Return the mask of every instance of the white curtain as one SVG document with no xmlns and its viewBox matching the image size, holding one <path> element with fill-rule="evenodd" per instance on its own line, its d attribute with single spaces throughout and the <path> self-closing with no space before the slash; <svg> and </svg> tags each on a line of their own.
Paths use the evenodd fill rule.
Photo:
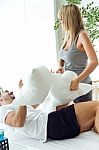
<svg viewBox="0 0 99 150">
<path fill-rule="evenodd" d="M 9 88 L 14 89 L 21 77 L 22 78 L 23 77 L 25 73 L 27 73 L 29 69 L 36 65 L 44 65 L 51 69 L 55 68 L 57 63 L 56 62 L 56 46 L 54 28 L 53 30 L 54 22 L 54 1 L 52 0 L 0 0 L 0 86 L 2 86 L 5 88 Z"/>
</svg>

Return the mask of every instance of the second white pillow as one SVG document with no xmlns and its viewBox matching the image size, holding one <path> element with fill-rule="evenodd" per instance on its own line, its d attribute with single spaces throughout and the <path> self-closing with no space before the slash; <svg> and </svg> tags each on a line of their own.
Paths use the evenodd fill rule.
<svg viewBox="0 0 99 150">
<path fill-rule="evenodd" d="M 49 70 L 44 66 L 38 66 L 34 68 L 33 68 L 31 72 L 28 75 L 25 81 L 22 82 L 24 83 L 20 92 L 16 97 L 13 103 L 15 105 L 20 105 L 18 106 L 25 105 L 29 105 L 38 104 L 42 103 L 45 99 L 49 92 L 51 81 L 51 75 Z"/>
</svg>

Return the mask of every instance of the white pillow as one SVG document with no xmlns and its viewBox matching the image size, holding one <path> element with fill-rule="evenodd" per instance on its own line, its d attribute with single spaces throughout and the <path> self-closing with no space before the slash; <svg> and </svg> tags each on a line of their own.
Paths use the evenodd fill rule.
<svg viewBox="0 0 99 150">
<path fill-rule="evenodd" d="M 72 71 L 66 71 L 62 74 L 52 74 L 52 80 L 49 93 L 48 100 L 46 100 L 36 109 L 40 109 L 44 112 L 47 112 L 48 113 L 56 109 L 55 108 L 55 107 L 61 104 L 63 104 L 68 103 L 72 101 L 76 98 L 85 94 L 86 94 L 92 90 L 92 85 L 87 84 L 83 83 L 79 83 L 79 87 L 78 90 L 71 91 L 70 88 L 71 81 L 76 77 L 77 77 L 76 73 L 75 73 Z"/>
<path fill-rule="evenodd" d="M 51 82 L 51 75 L 49 70 L 44 66 L 39 66 L 34 68 L 33 68 L 31 72 L 29 74 L 25 81 L 23 81 L 24 84 L 20 92 L 16 97 L 13 103 L 15 105 L 26 105 L 39 104 L 43 102 L 48 94 Z"/>
<path fill-rule="evenodd" d="M 92 86 L 88 84 L 80 83 L 79 85 L 79 89 L 75 91 L 70 91 L 70 85 L 72 80 L 77 76 L 76 73 L 75 73 L 71 71 L 66 71 L 62 74 L 56 74 L 50 73 L 50 71 L 44 66 L 40 66 L 33 68 L 24 82 L 24 84 L 20 92 L 16 97 L 13 103 L 13 104 L 18 105 L 28 105 L 39 104 L 43 102 L 48 95 L 50 100 L 51 99 L 49 106 L 47 106 L 45 103 L 44 106 L 45 108 L 45 104 L 46 106 L 49 110 L 49 111 L 51 110 L 58 105 L 66 103 L 71 101 L 78 97 L 87 93 L 92 90 Z"/>
<path fill-rule="evenodd" d="M 56 100 L 58 104 L 62 103 L 61 104 L 68 102 L 71 102 L 72 101 L 78 97 L 86 94 L 92 90 L 92 85 L 87 84 L 83 83 L 79 83 L 79 87 L 78 90 L 75 90 L 71 91 L 70 89 L 70 85 L 72 80 L 77 77 L 77 74 L 72 71 L 66 70 L 68 71 L 66 71 L 62 74 L 53 74 L 52 83 L 50 89 L 50 93 Z"/>
</svg>

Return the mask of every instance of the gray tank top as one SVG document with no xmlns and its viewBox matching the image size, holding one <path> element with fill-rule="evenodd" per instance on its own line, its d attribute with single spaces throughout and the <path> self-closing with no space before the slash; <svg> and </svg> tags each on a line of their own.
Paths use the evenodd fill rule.
<svg viewBox="0 0 99 150">
<path fill-rule="evenodd" d="M 65 70 L 69 70 L 73 71 L 79 75 L 86 67 L 88 62 L 88 58 L 85 52 L 83 52 L 78 49 L 77 50 L 76 44 L 76 40 L 73 40 L 69 49 L 67 50 L 61 49 L 59 53 L 59 58 L 63 60 L 64 60 L 65 63 L 64 64 Z M 85 83 L 90 83 L 91 79 L 89 76 L 84 80 L 81 82 Z"/>
</svg>

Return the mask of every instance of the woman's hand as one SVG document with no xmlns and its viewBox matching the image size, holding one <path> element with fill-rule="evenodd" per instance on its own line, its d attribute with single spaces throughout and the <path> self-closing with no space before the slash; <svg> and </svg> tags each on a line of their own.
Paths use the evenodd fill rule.
<svg viewBox="0 0 99 150">
<path fill-rule="evenodd" d="M 76 77 L 74 80 L 73 79 L 70 86 L 70 90 L 77 90 L 79 86 L 79 81 Z"/>
<path fill-rule="evenodd" d="M 64 72 L 64 68 L 62 67 L 58 69 L 57 68 L 56 73 L 58 73 L 63 74 Z"/>
</svg>

